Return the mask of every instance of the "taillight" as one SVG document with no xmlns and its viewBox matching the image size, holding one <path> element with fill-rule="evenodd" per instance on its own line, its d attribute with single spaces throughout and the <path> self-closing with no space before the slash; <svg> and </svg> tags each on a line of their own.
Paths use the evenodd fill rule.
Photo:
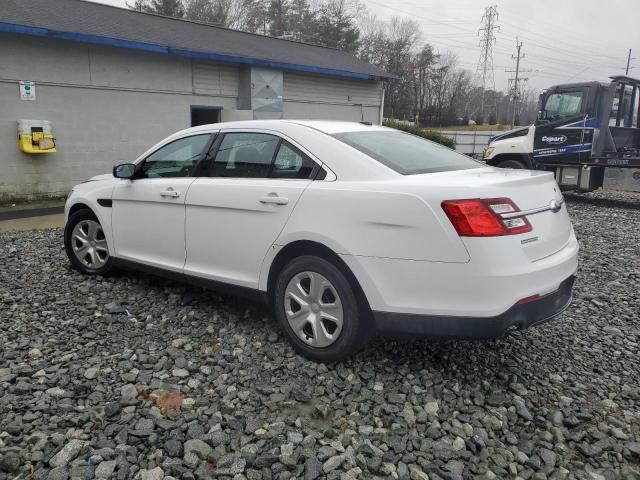
<svg viewBox="0 0 640 480">
<path fill-rule="evenodd" d="M 507 198 L 494 198 L 492 199 L 480 199 L 450 200 L 442 202 L 442 207 L 460 236 L 498 236 L 519 234 L 528 232 L 533 229 L 525 216 L 513 216 L 512 214 L 520 211 L 513 201 Z M 503 218 L 501 214 L 510 214 L 507 218 Z"/>
</svg>

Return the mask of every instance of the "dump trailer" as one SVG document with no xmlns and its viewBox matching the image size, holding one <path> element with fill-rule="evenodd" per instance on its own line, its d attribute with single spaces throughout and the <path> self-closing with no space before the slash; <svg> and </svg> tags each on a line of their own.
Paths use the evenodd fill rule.
<svg viewBox="0 0 640 480">
<path fill-rule="evenodd" d="M 584 192 L 595 190 L 603 185 L 605 169 L 610 167 L 621 168 L 640 168 L 640 129 L 638 124 L 640 88 L 640 80 L 624 76 L 613 76 L 610 83 L 590 82 L 556 85 L 546 90 L 540 95 L 537 120 L 533 125 L 508 131 L 491 139 L 483 159 L 487 164 L 498 167 L 553 171 L 561 188 Z"/>
</svg>

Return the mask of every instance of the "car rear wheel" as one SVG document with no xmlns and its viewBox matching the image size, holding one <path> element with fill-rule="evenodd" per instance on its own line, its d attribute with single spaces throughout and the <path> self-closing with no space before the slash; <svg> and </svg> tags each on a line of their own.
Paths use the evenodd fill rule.
<svg viewBox="0 0 640 480">
<path fill-rule="evenodd" d="M 65 228 L 64 242 L 67 256 L 74 267 L 85 274 L 106 274 L 112 270 L 112 261 L 108 249 L 106 238 L 101 225 L 93 213 L 87 209 L 82 209 L 72 214 L 69 219 Z"/>
<path fill-rule="evenodd" d="M 523 162 L 518 160 L 512 159 L 507 159 L 509 160 L 504 160 L 496 165 L 500 168 L 521 169 L 525 169 L 528 167 Z"/>
<path fill-rule="evenodd" d="M 346 276 L 332 263 L 320 257 L 305 255 L 292 260 L 284 267 L 277 278 L 274 290 L 274 302 L 278 321 L 281 327 L 298 352 L 315 361 L 330 362 L 339 360 L 357 351 L 366 338 L 362 333 L 363 321 L 358 300 L 353 288 Z"/>
</svg>

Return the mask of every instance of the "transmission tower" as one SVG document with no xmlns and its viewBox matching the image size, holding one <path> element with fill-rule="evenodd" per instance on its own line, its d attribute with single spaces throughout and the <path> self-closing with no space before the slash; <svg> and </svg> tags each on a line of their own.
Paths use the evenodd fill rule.
<svg viewBox="0 0 640 480">
<path fill-rule="evenodd" d="M 497 24 L 498 18 L 497 5 L 486 7 L 481 22 L 482 26 L 477 33 L 481 36 L 479 44 L 481 48 L 481 52 L 476 72 L 476 74 L 481 80 L 482 87 L 480 113 L 484 119 L 485 101 L 485 93 L 488 88 L 495 90 L 495 85 L 493 59 L 492 49 L 496 41 L 495 34 L 501 29 Z"/>
</svg>

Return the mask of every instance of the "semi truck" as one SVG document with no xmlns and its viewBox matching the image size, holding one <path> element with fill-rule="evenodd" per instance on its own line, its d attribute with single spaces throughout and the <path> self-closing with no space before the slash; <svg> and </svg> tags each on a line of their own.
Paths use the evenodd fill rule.
<svg viewBox="0 0 640 480">
<path fill-rule="evenodd" d="M 640 129 L 638 123 L 640 89 L 640 80 L 625 76 L 612 76 L 610 83 L 588 82 L 565 84 L 552 86 L 540 95 L 537 119 L 533 125 L 508 131 L 491 138 L 483 159 L 489 165 L 506 168 L 554 171 L 558 183 L 562 189 L 584 192 L 595 190 L 603 185 L 605 170 L 609 168 L 640 168 Z"/>
</svg>

